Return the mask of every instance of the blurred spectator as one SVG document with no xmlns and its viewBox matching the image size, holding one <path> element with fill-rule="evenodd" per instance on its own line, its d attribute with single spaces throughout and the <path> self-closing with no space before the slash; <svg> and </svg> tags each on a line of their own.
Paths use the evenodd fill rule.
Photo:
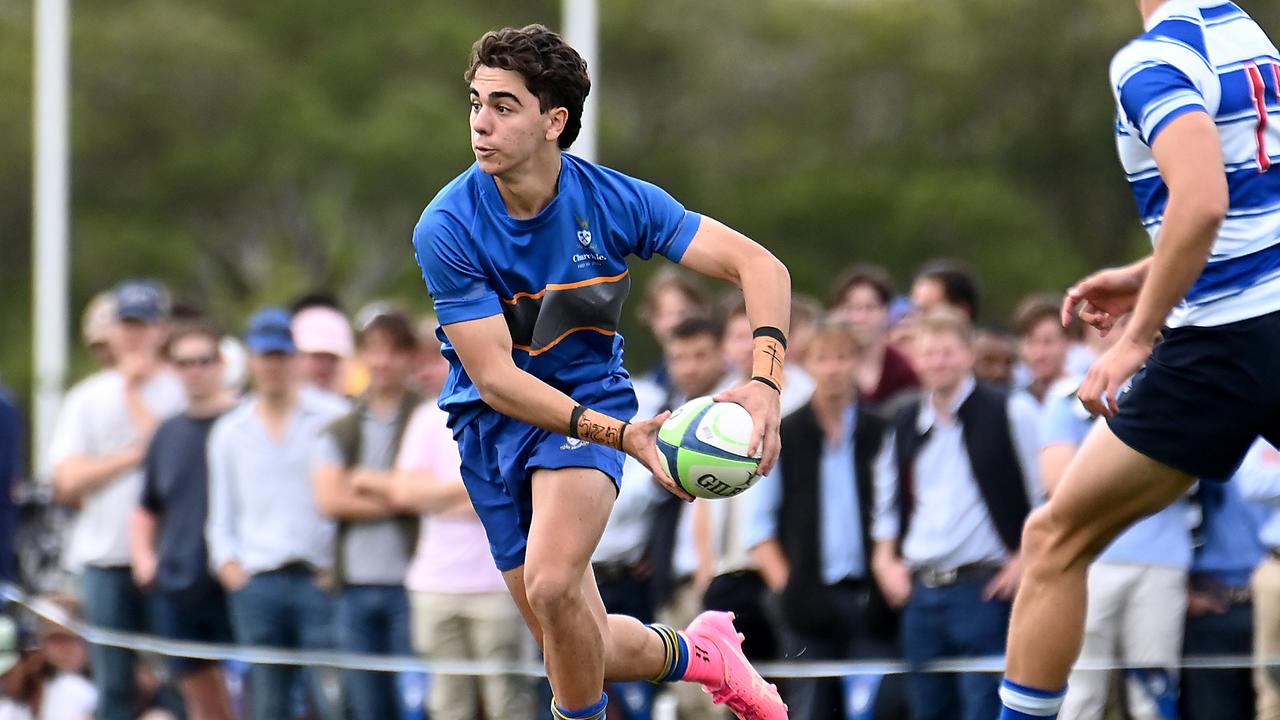
<svg viewBox="0 0 1280 720">
<path fill-rule="evenodd" d="M 417 327 L 418 349 L 415 365 L 413 383 L 418 392 L 426 398 L 433 398 L 439 395 L 448 376 L 449 365 L 441 352 L 441 342 L 436 335 L 438 320 L 434 315 L 428 314 L 418 320 Z"/>
<path fill-rule="evenodd" d="M 1132 720 L 1157 720 L 1168 717 L 1167 708 L 1176 707 L 1178 682 L 1175 669 L 1180 658 L 1187 605 L 1187 574 L 1192 552 L 1187 503 L 1181 500 L 1127 528 L 1097 558 L 1088 571 L 1088 599 L 1081 659 L 1136 664 L 1145 670 L 1125 673 L 1126 686 L 1120 696 Z M 1042 419 L 1040 466 L 1045 492 L 1052 495 L 1094 422 L 1073 392 L 1059 392 L 1046 398 Z M 1110 696 L 1112 671 L 1077 670 L 1072 673 L 1060 715 L 1063 720 L 1102 718 Z"/>
<path fill-rule="evenodd" d="M 707 296 L 695 276 L 677 267 L 660 268 L 645 286 L 644 299 L 639 311 L 639 319 L 649 328 L 660 348 L 664 347 L 672 329 L 682 321 L 691 317 L 709 315 L 710 307 Z M 671 390 L 665 362 L 660 360 L 658 364 L 651 372 L 643 374 L 640 379 L 651 381 L 664 391 Z"/>
<path fill-rule="evenodd" d="M 94 685 L 85 677 L 90 665 L 84 641 L 66 628 L 52 622 L 40 621 L 40 648 L 45 660 L 44 679 L 41 697 L 39 720 L 87 719 L 100 716 L 99 697 Z"/>
<path fill-rule="evenodd" d="M 858 265 L 845 272 L 837 282 L 831 297 L 830 312 L 833 317 L 845 320 L 852 326 L 861 347 L 861 354 L 857 366 L 857 387 L 860 402 L 872 407 L 879 406 L 901 392 L 918 387 L 919 380 L 907 357 L 889 344 L 889 307 L 894 295 L 893 284 L 886 271 L 876 266 Z"/>
<path fill-rule="evenodd" d="M 970 323 L 976 323 L 979 317 L 980 301 L 980 287 L 977 276 L 967 264 L 954 260 L 936 260 L 925 265 L 917 273 L 913 281 L 911 292 L 911 300 L 917 313 L 924 313 L 942 306 L 954 308 L 966 315 Z"/>
<path fill-rule="evenodd" d="M 397 506 L 421 513 L 417 546 L 404 582 L 411 595 L 413 649 L 428 658 L 515 661 L 521 656 L 526 633 L 523 622 L 490 553 L 484 529 L 473 510 L 460 473 L 460 456 L 445 414 L 430 399 L 419 406 L 408 423 L 396 462 L 390 496 Z M 429 706 L 431 720 L 465 720 L 533 717 L 530 683 L 513 675 L 474 677 L 443 675 L 433 677 Z M 440 355 L 440 342 L 429 332 L 420 334 L 421 355 L 430 367 L 419 371 L 423 391 L 438 396 L 447 364 Z M 483 717 L 479 714 L 478 699 L 484 707 Z"/>
<path fill-rule="evenodd" d="M 746 313 L 745 303 L 740 292 L 735 291 L 726 297 L 723 306 L 723 352 L 728 371 L 724 385 L 715 389 L 726 389 L 740 385 L 750 379 L 752 364 L 752 354 L 754 346 L 753 329 Z M 812 379 L 798 365 L 788 364 L 784 370 L 781 398 L 781 412 L 784 417 L 807 402 L 814 386 Z"/>
<path fill-rule="evenodd" d="M 418 344 L 413 328 L 404 313 L 388 309 L 369 318 L 358 334 L 358 354 L 371 379 L 368 389 L 352 410 L 326 428 L 321 441 L 313 477 L 317 504 L 323 513 L 337 521 L 334 566 L 335 585 L 339 590 L 336 624 L 338 648 L 357 654 L 410 655 L 410 609 L 403 582 L 418 535 L 418 517 L 401 512 L 390 498 L 392 472 L 409 419 L 422 400 L 409 386 Z M 400 715 L 395 674 L 381 672 L 345 671 L 346 702 L 356 720 L 375 720 Z"/>
<path fill-rule="evenodd" d="M 115 361 L 108 341 L 110 328 L 116 319 L 115 296 L 111 290 L 101 292 L 94 296 L 85 308 L 81 321 L 82 339 L 99 370 L 113 366 Z"/>
<path fill-rule="evenodd" d="M 602 536 L 592 557 L 592 568 L 607 613 L 631 616 L 646 624 L 657 621 L 652 583 L 654 568 L 646 554 L 657 510 L 670 498 L 678 505 L 684 504 L 659 487 L 646 467 L 629 456 L 624 463 L 619 493 Z M 655 685 L 647 681 L 607 682 L 611 706 L 607 716 L 621 720 L 647 720 L 651 716 Z M 654 417 L 664 410 L 665 394 L 654 385 L 637 383 L 636 390 L 638 405 L 636 418 Z M 718 343 L 713 341 L 707 352 L 713 358 L 719 357 Z M 677 326 L 682 328 L 690 321 L 686 319 Z"/>
<path fill-rule="evenodd" d="M 896 655 L 896 620 L 871 577 L 872 465 L 882 442 L 885 423 L 861 404 L 855 387 L 860 344 L 852 327 L 841 322 L 819 325 L 810 341 L 808 368 L 817 385 L 810 402 L 784 420 L 781 432 L 785 450 L 773 472 L 748 494 L 751 509 L 747 539 L 767 585 L 779 600 L 783 642 L 787 657 L 820 660 L 888 658 Z M 858 678 L 863 687 L 847 696 L 867 699 L 865 706 L 845 708 L 846 695 L 839 680 L 795 680 L 784 688 L 791 714 L 810 720 L 842 720 L 849 717 L 890 718 L 903 716 L 902 694 L 886 693 L 878 704 L 880 677 Z"/>
<path fill-rule="evenodd" d="M 1083 377 L 1093 363 L 1109 345 L 1106 338 L 1102 336 L 1098 330 L 1082 322 L 1075 318 L 1067 329 L 1070 342 L 1065 365 L 1066 374 L 1075 377 Z"/>
<path fill-rule="evenodd" d="M 747 635 L 742 649 L 751 660 L 771 660 L 778 656 L 778 644 L 772 621 L 765 613 L 763 602 L 765 584 L 747 541 L 749 520 L 748 497 L 741 495 L 720 500 L 695 500 L 685 513 L 677 541 L 677 566 L 687 568 L 692 550 L 692 591 L 701 598 L 701 610 L 721 610 L 733 612 L 737 628 Z M 692 319 L 678 325 L 667 344 L 667 358 L 673 377 L 680 377 L 676 386 L 696 392 L 709 381 L 723 389 L 742 383 L 736 374 L 724 375 L 724 360 L 717 362 L 717 346 L 731 341 L 712 320 Z M 740 328 L 746 314 L 732 316 Z"/>
<path fill-rule="evenodd" d="M 1012 389 L 1014 370 L 1017 360 L 1017 348 L 1015 339 L 1005 333 L 992 329 L 980 329 L 975 333 L 974 344 L 974 375 L 977 380 L 989 383 L 1007 391 Z"/>
<path fill-rule="evenodd" d="M 13 582 L 17 580 L 16 557 L 14 543 L 18 530 L 18 512 L 14 500 L 15 487 L 23 471 L 23 435 L 20 414 L 7 388 L 0 383 L 0 581 Z"/>
<path fill-rule="evenodd" d="M 35 720 L 39 711 L 42 697 L 45 662 L 44 656 L 38 645 L 21 626 L 11 614 L 0 614 L 0 720 Z M 81 719 L 88 720 L 92 717 L 92 707 L 88 707 L 88 712 L 81 715 Z"/>
<path fill-rule="evenodd" d="M 1026 386 L 1019 389 L 1026 390 L 1041 406 L 1045 403 L 1050 390 L 1054 384 L 1063 378 L 1069 342 L 1066 331 L 1061 324 L 1059 303 L 1056 297 L 1045 295 L 1034 295 L 1022 300 L 1015 313 L 1014 326 L 1018 337 L 1019 355 L 1029 372 Z"/>
<path fill-rule="evenodd" d="M 972 330 L 966 318 L 955 310 L 936 310 L 924 314 L 917 320 L 917 359 L 925 396 L 898 411 L 875 468 L 874 573 L 889 604 L 903 608 L 901 631 L 904 654 L 913 668 L 944 657 L 997 655 L 1003 652 L 1012 597 L 1020 578 L 1019 550 L 1023 523 L 1040 494 L 1036 458 L 1038 447 L 1038 411 L 1025 395 L 1010 396 L 973 380 Z M 925 720 L 951 718 L 986 720 L 999 715 L 998 675 L 914 673 L 907 678 L 913 717 Z"/>
<path fill-rule="evenodd" d="M 185 402 L 182 387 L 161 361 L 160 350 L 166 330 L 167 303 L 162 290 L 150 282 L 128 281 L 114 289 L 116 319 L 109 328 L 108 341 L 116 366 L 92 375 L 72 388 L 63 402 L 51 442 L 50 452 L 54 497 L 77 510 L 63 557 L 64 568 L 81 574 L 84 609 L 89 623 L 114 630 L 143 631 L 147 625 L 146 600 L 133 581 L 130 569 L 129 524 L 142 487 L 141 463 L 156 425 L 182 410 Z M 133 652 L 120 648 L 93 646 L 94 679 L 100 697 L 99 716 L 102 720 L 132 719 L 136 695 Z"/>
<path fill-rule="evenodd" d="M 1200 482 L 1196 493 L 1202 517 L 1191 568 L 1184 649 L 1184 657 L 1211 655 L 1249 655 L 1253 644 L 1253 604 L 1248 579 L 1268 553 L 1259 534 L 1268 514 L 1265 506 L 1243 501 L 1241 486 L 1280 473 L 1280 452 L 1260 438 L 1250 449 L 1236 475 L 1228 483 Z M 1255 694 L 1249 669 L 1186 669 L 1181 682 L 1182 717 L 1191 718 L 1255 718 Z"/>
<path fill-rule="evenodd" d="M 354 341 L 352 328 L 345 315 L 337 308 L 324 305 L 311 305 L 300 310 L 293 316 L 291 327 L 299 356 L 298 360 L 299 370 L 305 387 L 336 397 L 345 397 L 346 388 L 345 364 L 354 355 Z"/>
<path fill-rule="evenodd" d="M 1270 510 L 1260 532 L 1260 540 L 1267 549 L 1267 554 L 1258 566 L 1251 579 L 1253 606 L 1255 667 L 1253 673 L 1258 719 L 1280 718 L 1280 686 L 1273 667 L 1266 663 L 1280 654 L 1280 451 L 1258 440 L 1235 477 L 1244 500 L 1265 505 Z"/>
<path fill-rule="evenodd" d="M 180 640 L 227 644 L 232 638 L 225 595 L 210 573 L 208 554 L 202 530 L 206 523 L 208 502 L 207 441 L 215 420 L 232 406 L 235 398 L 222 388 L 221 332 L 205 323 L 177 327 L 166 344 L 166 357 L 177 372 L 186 392 L 187 411 L 162 423 L 151 441 L 145 461 L 141 503 L 134 513 L 132 533 L 132 570 L 137 586 L 152 591 L 151 607 L 154 629 L 160 636 Z M 231 719 L 233 713 L 220 665 L 215 662 L 175 657 L 169 662 L 191 720 Z"/>
<path fill-rule="evenodd" d="M 92 720 L 97 706 L 97 691 L 85 676 L 86 653 L 82 640 L 53 623 L 42 622 L 44 630 L 39 640 L 10 614 L 0 615 L 0 720 Z"/>
<path fill-rule="evenodd" d="M 793 293 L 791 303 L 791 312 L 789 324 L 787 352 L 788 361 L 804 368 L 809 341 L 816 327 L 822 320 L 825 313 L 820 302 L 812 296 L 801 293 Z"/>
<path fill-rule="evenodd" d="M 662 497 L 654 519 L 654 526 L 649 553 L 654 566 L 655 595 L 663 601 L 658 608 L 660 621 L 673 627 L 686 627 L 704 608 L 704 595 L 717 570 L 716 557 L 725 557 L 726 562 L 740 561 L 741 557 L 727 557 L 727 548 L 699 547 L 695 537 L 695 516 L 701 512 L 700 522 L 703 538 L 708 545 L 714 536 L 712 512 L 716 510 L 708 500 L 697 500 L 691 507 L 674 496 Z M 724 384 L 726 369 L 725 354 L 721 346 L 722 328 L 717 322 L 708 318 L 694 317 L 681 322 L 672 331 L 663 352 L 674 390 L 665 403 L 668 409 L 677 408 L 690 399 L 711 394 Z M 677 700 L 680 719 L 703 720 L 714 716 L 702 690 L 691 684 L 678 684 L 671 688 Z M 717 501 L 721 518 L 729 500 Z M 737 625 L 749 638 L 754 630 Z"/>
<path fill-rule="evenodd" d="M 209 441 L 209 517 L 205 528 L 210 560 L 229 596 L 233 629 L 238 643 L 283 648 L 324 649 L 333 647 L 333 602 L 325 587 L 333 559 L 334 524 L 319 513 L 312 490 L 311 472 L 320 431 L 345 411 L 319 394 L 300 391 L 299 364 L 286 310 L 268 307 L 252 316 L 245 339 L 249 352 L 254 394 L 215 422 Z M 297 673 L 289 666 L 257 665 L 251 671 L 253 717 L 257 720 L 288 718 Z M 325 718 L 337 716 L 320 687 L 314 669 L 301 671 L 312 701 Z"/>
</svg>

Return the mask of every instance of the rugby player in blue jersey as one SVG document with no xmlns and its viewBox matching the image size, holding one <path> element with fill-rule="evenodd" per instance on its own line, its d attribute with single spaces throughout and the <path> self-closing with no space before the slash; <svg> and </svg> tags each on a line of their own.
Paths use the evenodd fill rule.
<svg viewBox="0 0 1280 720">
<path fill-rule="evenodd" d="M 787 269 L 763 247 L 714 220 L 688 211 L 660 188 L 565 153 L 578 134 L 590 82 L 583 59 L 555 33 L 535 25 L 486 33 L 473 47 L 468 71 L 471 143 L 477 161 L 432 199 L 414 231 L 414 249 L 441 324 L 438 332 L 452 370 L 440 399 L 460 446 L 463 478 L 509 589 L 544 652 L 556 719 L 603 719 L 607 702 L 604 679 L 697 682 L 744 720 L 775 720 L 788 716 L 777 692 L 747 663 L 729 613 L 704 613 L 683 631 L 606 613 L 588 563 L 611 512 L 626 453 L 640 460 L 668 490 L 688 500 L 660 464 L 654 439 L 665 416 L 631 422 L 637 403 L 623 360 L 618 324 L 630 281 L 627 257 L 659 254 L 694 270 L 741 287 L 756 335 L 755 378 L 717 398 L 739 402 L 752 414 L 763 474 L 778 457 L 779 401 L 790 299 Z"/>
<path fill-rule="evenodd" d="M 1022 545 L 1025 573 L 1012 615 L 1006 678 L 1001 688 L 1004 720 L 1057 717 L 1067 676 L 1081 646 L 1088 563 L 1127 526 L 1179 499 L 1198 478 L 1228 478 L 1259 433 L 1274 444 L 1280 437 L 1280 174 L 1269 171 L 1280 152 L 1280 54 L 1259 26 L 1236 4 L 1219 0 L 1139 0 L 1146 31 L 1117 53 L 1110 68 L 1118 109 L 1116 131 L 1119 156 L 1156 249 L 1147 259 L 1089 276 L 1066 293 L 1062 321 L 1075 314 L 1106 333 L 1128 315 L 1121 337 L 1092 366 L 1077 393 L 1088 410 L 1107 419 L 1095 424 L 1048 503 L 1029 518 Z M 1120 386 L 1136 371 L 1130 390 L 1118 398 Z M 1156 686 L 1176 680 L 1156 677 Z"/>
</svg>

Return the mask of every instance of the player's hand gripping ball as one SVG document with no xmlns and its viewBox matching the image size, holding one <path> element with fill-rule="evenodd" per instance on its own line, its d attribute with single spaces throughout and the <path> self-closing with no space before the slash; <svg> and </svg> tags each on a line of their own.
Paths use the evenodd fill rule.
<svg viewBox="0 0 1280 720">
<path fill-rule="evenodd" d="M 689 401 L 676 410 L 662 425 L 657 435 L 657 448 L 671 478 L 686 491 L 696 497 L 714 499 L 733 497 L 750 488 L 758 479 L 759 453 L 747 455 L 753 432 L 753 421 L 747 410 L 735 402 L 715 402 L 709 397 L 701 397 Z"/>
</svg>

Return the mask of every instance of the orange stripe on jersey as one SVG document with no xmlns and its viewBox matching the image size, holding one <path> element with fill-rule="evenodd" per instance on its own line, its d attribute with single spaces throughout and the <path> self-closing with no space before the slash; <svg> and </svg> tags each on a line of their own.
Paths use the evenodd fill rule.
<svg viewBox="0 0 1280 720">
<path fill-rule="evenodd" d="M 500 299 L 503 303 L 515 305 L 520 299 L 540 299 L 550 290 L 565 290 L 590 286 L 595 284 L 617 282 L 628 276 L 630 270 L 626 270 L 622 273 L 614 276 L 590 278 L 586 280 L 570 283 L 561 283 L 549 284 L 541 290 L 535 293 L 527 292 L 518 292 L 509 299 Z"/>
<path fill-rule="evenodd" d="M 616 331 L 593 326 L 583 326 L 569 329 L 546 345 L 536 350 L 526 345 L 519 345 L 513 344 L 512 348 L 528 352 L 530 356 L 537 356 L 550 350 L 570 335 L 576 332 L 583 331 L 593 331 L 608 337 L 616 336 Z"/>
</svg>

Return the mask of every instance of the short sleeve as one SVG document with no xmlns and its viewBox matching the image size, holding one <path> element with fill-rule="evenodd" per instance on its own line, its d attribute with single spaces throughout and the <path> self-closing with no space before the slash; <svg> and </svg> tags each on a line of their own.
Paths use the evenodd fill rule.
<svg viewBox="0 0 1280 720">
<path fill-rule="evenodd" d="M 413 241 L 415 253 L 441 326 L 501 314 L 502 310 L 498 296 L 478 264 L 473 251 L 465 240 L 465 231 L 454 226 L 443 212 L 429 212 L 423 216 L 415 229 Z"/>
<path fill-rule="evenodd" d="M 1090 427 L 1090 422 L 1086 411 L 1074 395 L 1050 398 L 1046 403 L 1041 420 L 1041 447 L 1061 444 L 1075 446 L 1081 445 Z"/>
<path fill-rule="evenodd" d="M 67 395 L 58 413 L 48 452 L 50 465 L 55 467 L 61 463 L 75 456 L 86 455 L 90 452 L 88 434 L 85 424 L 83 396 L 84 385 L 75 387 Z"/>
<path fill-rule="evenodd" d="M 334 436 L 331 432 L 325 431 L 318 436 L 315 442 L 315 453 L 312 459 L 312 467 L 319 467 L 323 465 L 336 465 L 342 467 L 346 467 L 346 462 Z"/>
<path fill-rule="evenodd" d="M 1203 74 L 1209 69 L 1204 61 L 1192 51 L 1171 43 L 1154 40 L 1140 40 L 1130 45 L 1118 54 L 1112 68 L 1113 88 L 1123 117 L 1138 133 L 1141 140 L 1149 146 L 1174 119 L 1192 112 L 1209 112 L 1210 102 L 1206 99 Z"/>
<path fill-rule="evenodd" d="M 638 217 L 639 223 L 634 254 L 647 261 L 656 252 L 674 262 L 679 262 L 689 246 L 701 223 L 701 215 L 687 210 L 666 191 L 651 183 L 633 179 L 632 186 L 638 206 Z"/>
<path fill-rule="evenodd" d="M 163 446 L 163 426 L 153 436 L 152 440 L 148 447 L 143 465 L 144 477 L 140 501 L 140 506 L 155 516 L 162 512 L 162 501 L 157 484 L 158 478 L 158 460 L 159 448 Z"/>
</svg>

